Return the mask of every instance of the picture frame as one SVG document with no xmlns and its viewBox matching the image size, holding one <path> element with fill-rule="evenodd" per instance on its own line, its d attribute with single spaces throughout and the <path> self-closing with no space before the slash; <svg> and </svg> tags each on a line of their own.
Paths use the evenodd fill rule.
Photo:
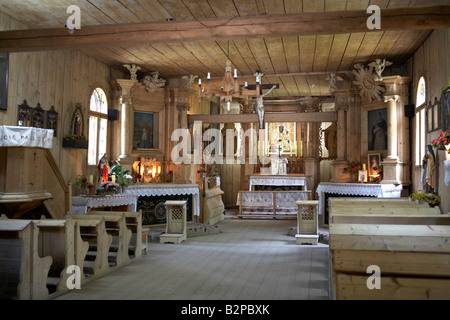
<svg viewBox="0 0 450 320">
<path fill-rule="evenodd" d="M 368 153 L 368 176 L 370 177 L 379 176 L 380 174 L 378 171 L 373 168 L 381 164 L 381 154 L 379 153 Z"/>
<path fill-rule="evenodd" d="M 444 131 L 448 129 L 450 129 L 450 84 L 442 91 L 441 98 L 441 121 L 442 131 Z"/>
<path fill-rule="evenodd" d="M 387 112 L 387 108 L 381 108 L 379 109 L 369 110 L 367 113 L 367 133 L 368 151 L 378 151 L 387 150 L 388 138 L 388 133 Z"/>
<path fill-rule="evenodd" d="M 133 140 L 133 149 L 138 150 L 148 150 L 157 149 L 157 134 L 158 114 L 154 112 L 134 111 L 134 117 Z"/>
<path fill-rule="evenodd" d="M 360 170 L 358 173 L 358 181 L 361 182 L 367 182 L 368 180 L 367 170 Z"/>
<path fill-rule="evenodd" d="M 54 108 L 54 106 L 51 106 L 51 109 L 46 111 L 46 118 L 45 125 L 46 129 L 53 129 L 54 133 L 53 136 L 56 137 L 57 135 L 57 128 L 58 118 L 58 114 Z"/>
<path fill-rule="evenodd" d="M 440 107 L 441 105 L 440 100 L 438 100 L 436 96 L 434 102 L 429 102 L 426 109 L 427 125 L 427 132 L 429 133 L 438 130 L 441 125 L 440 116 Z"/>
<path fill-rule="evenodd" d="M 44 117 L 45 112 L 42 108 L 39 102 L 36 107 L 33 109 L 32 122 L 32 126 L 38 128 L 44 129 L 45 127 L 45 115 Z"/>
<path fill-rule="evenodd" d="M 26 100 L 24 100 L 23 103 L 18 106 L 18 116 L 17 120 L 18 126 L 25 127 L 32 127 L 33 110 L 28 104 Z"/>
</svg>

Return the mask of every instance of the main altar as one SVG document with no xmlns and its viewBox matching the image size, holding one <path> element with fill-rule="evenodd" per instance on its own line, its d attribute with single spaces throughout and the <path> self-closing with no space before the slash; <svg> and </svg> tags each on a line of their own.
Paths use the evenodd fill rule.
<svg viewBox="0 0 450 320">
<path fill-rule="evenodd" d="M 303 174 L 297 174 L 275 175 L 254 174 L 250 176 L 249 183 L 249 191 L 270 191 L 275 190 L 284 191 L 288 191 L 307 190 L 306 180 L 306 176 Z"/>
</svg>

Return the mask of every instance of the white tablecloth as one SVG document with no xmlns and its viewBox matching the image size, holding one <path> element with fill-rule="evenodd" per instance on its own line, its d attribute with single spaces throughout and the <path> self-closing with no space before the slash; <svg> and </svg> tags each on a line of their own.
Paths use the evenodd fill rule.
<svg viewBox="0 0 450 320">
<path fill-rule="evenodd" d="M 106 207 L 110 207 L 127 205 L 129 206 L 128 210 L 134 212 L 136 211 L 137 205 L 137 196 L 133 195 L 123 194 L 116 195 L 94 196 L 78 196 L 72 197 L 72 214 L 86 214 L 88 208 Z"/>
<path fill-rule="evenodd" d="M 316 191 L 319 197 L 319 214 L 322 214 L 324 205 L 324 193 L 328 193 L 335 194 L 353 196 L 351 195 L 362 196 L 370 196 L 384 198 L 396 198 L 401 196 L 402 185 L 384 184 L 355 183 L 354 183 L 320 183 Z"/>
<path fill-rule="evenodd" d="M 253 186 L 257 185 L 274 186 L 304 186 L 304 190 L 306 190 L 306 177 L 304 176 L 280 175 L 281 176 L 269 175 L 260 175 L 256 176 L 250 176 L 249 183 L 249 191 L 252 191 Z"/>
<path fill-rule="evenodd" d="M 17 146 L 28 147 L 38 147 L 42 148 L 51 149 L 52 147 L 54 133 L 53 129 L 44 129 L 32 127 L 8 126 L 0 126 L 0 147 L 13 147 Z"/>
<path fill-rule="evenodd" d="M 200 207 L 199 188 L 197 184 L 168 184 L 141 184 L 131 185 L 125 189 L 125 194 L 128 194 L 138 196 L 154 196 L 177 195 L 193 195 L 193 216 L 200 216 Z"/>
</svg>

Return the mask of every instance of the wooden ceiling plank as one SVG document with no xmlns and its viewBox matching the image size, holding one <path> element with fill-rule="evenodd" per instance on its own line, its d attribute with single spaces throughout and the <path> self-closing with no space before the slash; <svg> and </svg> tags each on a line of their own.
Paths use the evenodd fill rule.
<svg viewBox="0 0 450 320">
<path fill-rule="evenodd" d="M 386 31 L 383 35 L 380 41 L 375 49 L 372 54 L 370 61 L 373 61 L 378 58 L 383 58 L 387 57 L 392 48 L 396 45 L 395 44 L 401 36 L 402 32 L 388 31 Z"/>
<path fill-rule="evenodd" d="M 299 45 L 299 40 L 297 36 L 291 36 L 287 37 L 283 37 L 282 39 L 284 48 L 284 50 L 286 57 L 287 68 L 289 73 L 295 73 L 300 72 L 300 68 Z"/>
<path fill-rule="evenodd" d="M 119 2 L 107 0 L 89 0 L 90 3 L 101 11 L 107 16 L 111 18 L 114 22 L 119 24 L 130 23 L 141 23 L 142 21 L 126 7 Z"/>
<path fill-rule="evenodd" d="M 266 45 L 268 53 L 274 69 L 274 73 L 288 73 L 287 61 L 286 60 L 286 55 L 281 37 L 268 37 L 263 39 Z"/>
<path fill-rule="evenodd" d="M 230 42 L 230 46 L 232 63 L 238 67 L 239 70 L 242 74 L 246 74 L 244 70 L 248 70 L 250 74 L 254 74 L 255 70 L 260 69 L 255 59 L 248 43 L 245 39 L 238 39 Z M 226 45 L 221 45 L 221 46 L 226 53 Z M 222 41 L 218 41 L 219 44 L 223 44 L 227 42 Z M 236 61 L 240 61 L 242 58 L 242 66 Z"/>
<path fill-rule="evenodd" d="M 192 74 L 202 74 L 206 70 L 200 70 L 194 65 L 192 65 L 192 59 L 189 59 L 189 55 L 183 56 L 180 51 L 176 51 L 175 47 L 163 44 L 153 44 L 148 46 L 150 55 L 154 55 L 155 60 L 160 60 L 164 62 L 170 69 L 179 71 L 184 70 L 185 75 Z"/>
<path fill-rule="evenodd" d="M 286 77 L 280 78 L 280 79 L 284 86 L 286 90 L 286 92 L 285 96 L 294 96 L 298 95 L 299 90 L 297 86 L 297 84 L 293 76 L 288 76 Z"/>
<path fill-rule="evenodd" d="M 365 34 L 363 33 L 352 33 L 350 35 L 348 43 L 343 56 L 341 62 L 339 70 L 343 71 L 344 70 L 353 70 L 353 68 L 355 57 L 360 47 Z"/>
<path fill-rule="evenodd" d="M 250 44 L 249 45 L 254 57 L 257 62 L 262 73 L 267 74 L 273 74 L 274 70 L 264 39 L 258 38 L 250 38 L 246 41 Z"/>
<path fill-rule="evenodd" d="M 213 0 L 208 0 L 209 5 L 210 4 L 211 8 L 217 17 L 234 17 L 238 16 L 238 13 L 235 6 L 234 5 L 233 1 Z"/>
<path fill-rule="evenodd" d="M 137 0 L 138 4 L 144 8 L 149 14 L 151 16 L 151 20 L 157 22 L 164 22 L 169 18 L 173 18 L 169 12 L 161 5 L 159 1 Z"/>
<path fill-rule="evenodd" d="M 317 37 L 313 35 L 308 35 L 306 36 L 299 36 L 299 45 L 300 67 L 300 71 L 303 72 L 309 72 L 313 71 L 313 66 L 314 58 L 312 54 L 310 53 L 315 52 L 316 43 L 316 39 Z"/>
<path fill-rule="evenodd" d="M 328 59 L 326 70 L 332 72 L 338 71 L 340 68 L 341 62 L 346 48 L 350 37 L 350 34 L 337 34 L 339 35 L 334 35 L 333 41 Z"/>
<path fill-rule="evenodd" d="M 384 33 L 384 32 L 380 31 L 382 32 L 376 32 L 366 33 L 359 49 L 356 55 L 354 60 L 354 64 L 359 63 L 365 64 L 369 63 L 375 49 L 379 43 Z"/>
<path fill-rule="evenodd" d="M 346 7 L 348 0 L 347 1 L 339 0 L 325 0 L 324 9 L 324 11 L 341 11 L 348 10 Z"/>
<path fill-rule="evenodd" d="M 325 7 L 325 1 L 323 0 L 317 0 L 313 1 L 304 1 L 303 4 L 303 12 L 323 12 Z"/>
<path fill-rule="evenodd" d="M 257 3 L 255 0 L 234 0 L 234 3 L 237 9 L 239 16 L 258 15 L 260 14 Z"/>
<path fill-rule="evenodd" d="M 299 94 L 297 95 L 302 96 L 310 96 L 312 95 L 310 90 L 309 85 L 306 79 L 306 76 L 294 76 L 295 82 L 296 82 Z"/>
<path fill-rule="evenodd" d="M 263 0 L 265 11 L 266 13 L 270 15 L 275 14 L 285 14 L 285 10 L 282 1 L 278 0 Z"/>
<path fill-rule="evenodd" d="M 347 0 L 346 5 L 346 10 L 366 10 L 370 4 L 371 1 L 369 0 Z"/>
<path fill-rule="evenodd" d="M 120 0 L 120 2 L 142 22 L 155 22 L 159 19 L 155 19 L 151 12 L 153 11 L 148 11 L 145 6 L 142 5 L 142 3 L 136 0 Z"/>
<path fill-rule="evenodd" d="M 215 59 L 211 56 L 209 52 L 202 47 L 198 42 L 189 42 L 183 44 L 186 49 L 200 62 L 200 64 L 204 65 L 206 70 L 208 70 L 213 74 L 223 76 L 225 64 L 218 64 Z M 205 76 L 208 74 L 204 74 Z"/>
<path fill-rule="evenodd" d="M 199 1 L 184 1 L 184 4 L 191 13 L 193 15 L 194 19 L 199 20 L 215 18 L 217 18 L 209 5 L 207 0 L 201 0 Z"/>
<path fill-rule="evenodd" d="M 195 19 L 193 15 L 190 11 L 186 6 L 183 1 L 179 0 L 165 0 L 160 2 L 160 3 L 164 8 L 171 16 L 174 20 L 179 21 L 186 21 Z"/>
<path fill-rule="evenodd" d="M 327 66 L 328 59 L 330 52 L 333 40 L 333 35 L 318 35 L 315 49 L 314 58 L 313 71 L 322 71 L 326 70 Z"/>
<path fill-rule="evenodd" d="M 286 14 L 302 13 L 303 11 L 303 0 L 284 0 L 284 6 Z M 304 0 L 307 1 L 311 1 L 309 0 Z"/>
</svg>

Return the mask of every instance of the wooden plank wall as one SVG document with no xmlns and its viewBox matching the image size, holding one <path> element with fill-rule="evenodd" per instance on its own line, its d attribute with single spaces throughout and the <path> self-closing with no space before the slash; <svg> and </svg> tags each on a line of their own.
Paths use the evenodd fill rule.
<svg viewBox="0 0 450 320">
<path fill-rule="evenodd" d="M 31 107 L 35 107 L 39 102 L 44 110 L 49 110 L 52 105 L 58 113 L 58 121 L 57 136 L 54 141 L 51 151 L 67 183 L 74 183 L 78 174 L 86 174 L 87 151 L 82 149 L 72 149 L 62 148 L 62 138 L 70 133 L 70 126 L 73 109 L 77 103 L 81 103 L 84 109 L 85 125 L 85 134 L 87 135 L 89 101 L 92 91 L 97 87 L 101 87 L 105 92 L 108 98 L 108 106 L 112 108 L 110 80 L 124 77 L 121 73 L 90 57 L 77 50 L 65 50 L 61 51 L 51 51 L 11 53 L 9 59 L 8 111 L 0 111 L 0 125 L 17 125 L 17 106 L 26 100 Z M 25 29 L 25 25 L 19 23 L 14 19 L 0 11 L 0 31 L 8 30 Z"/>
<path fill-rule="evenodd" d="M 448 53 L 450 52 L 450 28 L 445 29 L 434 30 L 430 36 L 408 61 L 405 68 L 410 72 L 411 82 L 410 91 L 411 89 L 411 103 L 415 103 L 418 84 L 420 77 L 424 75 L 426 86 L 426 102 L 433 101 L 436 97 L 440 100 L 441 91 L 447 84 L 450 80 L 450 57 Z M 450 212 L 450 186 L 445 186 L 444 181 L 444 170 L 442 156 L 436 166 L 436 174 L 438 187 L 438 191 L 442 201 L 440 207 L 443 213 Z M 421 167 L 416 167 L 413 161 L 412 179 L 414 187 L 413 192 L 422 189 L 422 172 Z M 431 144 L 431 141 L 437 137 L 441 129 L 428 133 L 426 139 L 427 144 Z M 415 138 L 415 120 L 412 124 L 411 136 Z M 413 142 L 412 149 L 412 155 L 417 151 Z M 415 159 L 414 155 L 411 159 Z"/>
</svg>

